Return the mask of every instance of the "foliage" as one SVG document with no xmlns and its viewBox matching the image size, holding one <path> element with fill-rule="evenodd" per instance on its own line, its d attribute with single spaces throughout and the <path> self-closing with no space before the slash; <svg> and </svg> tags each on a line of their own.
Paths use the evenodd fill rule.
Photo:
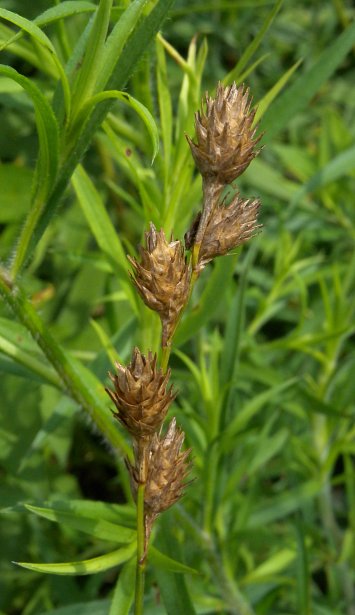
<svg viewBox="0 0 355 615">
<path fill-rule="evenodd" d="M 231 613 L 353 615 L 355 503 L 354 474 L 354 279 L 355 275 L 353 207 L 355 169 L 353 68 L 355 31 L 350 3 L 236 1 L 206 3 L 158 0 L 71 2 L 6 0 L 0 10 L 0 102 L 2 107 L 0 233 L 1 282 L 0 327 L 1 410 L 1 542 L 0 611 L 9 615 L 51 613 L 58 615 L 129 613 L 133 599 L 134 511 L 123 460 L 130 450 L 124 434 L 113 420 L 103 389 L 114 360 L 127 361 L 133 347 L 158 350 L 159 319 L 136 298 L 129 279 L 126 252 L 133 256 L 150 222 L 181 239 L 199 205 L 202 191 L 184 135 L 193 133 L 193 118 L 205 90 L 213 91 L 218 81 L 249 84 L 257 104 L 265 148 L 238 182 L 238 189 L 261 198 L 263 231 L 246 249 L 222 258 L 202 274 L 176 336 L 172 359 L 174 379 L 179 392 L 173 410 L 193 451 L 195 480 L 180 505 L 163 514 L 156 528 L 147 571 L 145 614 Z M 32 572 L 14 566 L 13 561 L 31 562 Z"/>
</svg>

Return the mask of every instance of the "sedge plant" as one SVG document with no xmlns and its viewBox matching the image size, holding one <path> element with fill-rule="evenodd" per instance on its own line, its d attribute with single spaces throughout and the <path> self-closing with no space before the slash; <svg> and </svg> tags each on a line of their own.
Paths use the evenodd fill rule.
<svg viewBox="0 0 355 615">
<path fill-rule="evenodd" d="M 237 19 L 226 3 L 217 6 L 227 39 L 246 42 L 236 64 L 195 116 L 205 78 L 211 90 L 221 76 L 215 47 L 206 72 L 207 41 L 194 36 L 184 57 L 160 30 L 173 1 L 100 2 L 59 2 L 32 20 L 9 10 L 0 8 L 1 100 L 20 129 L 32 124 L 38 129 L 38 155 L 34 174 L 21 156 L 0 166 L 5 197 L 15 183 L 18 196 L 7 209 L 0 200 L 0 213 L 9 224 L 1 236 L 0 292 L 4 300 L 0 316 L 1 413 L 1 460 L 6 473 L 0 499 L 6 514 L 2 518 L 2 548 L 6 565 L 0 580 L 0 601 L 12 591 L 14 606 L 25 615 L 56 611 L 56 606 L 71 602 L 70 609 L 113 615 L 128 615 L 134 602 L 136 612 L 194 615 L 201 613 L 353 615 L 354 445 L 351 336 L 354 310 L 351 298 L 355 269 L 349 246 L 354 237 L 349 211 L 354 154 L 344 116 L 336 109 L 341 98 L 349 113 L 353 91 L 342 83 L 328 89 L 327 81 L 355 44 L 355 27 L 344 18 L 338 30 L 327 29 L 328 47 L 320 49 L 322 39 L 300 46 L 295 29 L 292 67 L 286 52 L 284 71 L 274 79 L 285 45 L 282 27 L 276 63 L 271 62 L 260 85 L 257 69 L 270 54 L 254 58 L 283 1 L 264 11 L 258 2 L 257 18 Z M 260 193 L 269 227 L 240 260 L 236 248 L 258 233 L 259 199 L 242 197 L 231 183 L 236 180 L 241 194 Z M 110 460 L 113 477 L 100 478 L 100 489 L 109 491 L 97 501 L 95 477 L 103 456 Z M 245 80 L 264 93 L 254 112 Z M 285 23 L 311 11 L 301 3 L 295 10 L 285 8 Z M 199 24 L 192 4 L 179 11 L 186 24 Z M 58 524 L 60 540 L 44 532 L 45 524 L 38 516 Z M 86 454 L 78 433 L 90 434 L 90 451 Z M 146 233 L 137 255 L 133 246 L 140 232 Z M 78 460 L 86 481 L 75 476 L 74 460 Z M 256 136 L 256 123 L 262 118 L 263 140 Z M 260 147 L 269 140 L 264 156 L 253 160 Z M 51 283 L 47 283 L 47 264 L 54 268 Z M 260 20 L 260 30 L 249 43 L 249 30 L 253 32 Z M 8 563 L 21 558 L 24 571 Z M 315 11 L 321 20 L 330 7 Z M 307 49 L 300 75 L 294 75 Z M 279 135 L 293 143 L 274 143 Z M 77 416 L 84 416 L 90 427 L 82 426 Z M 89 575 L 76 584 L 75 575 Z M 179 91 L 175 78 L 183 75 Z M 321 103 L 316 95 L 322 85 Z"/>
<path fill-rule="evenodd" d="M 116 374 L 111 376 L 114 389 L 106 389 L 117 410 L 115 416 L 133 439 L 134 462 L 126 461 L 137 513 L 137 554 L 135 600 L 135 615 L 143 614 L 144 578 L 149 540 L 153 525 L 158 516 L 181 498 L 188 483 L 186 479 L 189 473 L 189 450 L 181 452 L 185 434 L 176 426 L 176 419 L 172 418 L 164 436 L 161 431 L 167 412 L 176 395 L 168 384 L 171 374 L 168 364 L 175 333 L 198 276 L 208 263 L 236 248 L 254 236 L 258 229 L 257 216 L 260 204 L 257 199 L 243 199 L 237 193 L 228 205 L 222 195 L 226 187 L 244 172 L 257 153 L 256 146 L 260 138 L 255 136 L 256 128 L 253 124 L 256 110 L 252 110 L 249 90 L 234 83 L 226 88 L 219 83 L 215 98 L 206 95 L 205 106 L 195 117 L 196 143 L 187 137 L 198 170 L 202 177 L 203 194 L 202 207 L 185 236 L 185 246 L 191 255 L 186 254 L 181 240 L 167 239 L 163 230 L 157 231 L 153 223 L 145 235 L 145 247 L 140 247 L 140 261 L 130 258 L 133 271 L 133 282 L 145 304 L 159 315 L 161 322 L 161 367 L 157 368 L 157 355 L 150 352 L 145 357 L 137 347 L 127 368 L 116 362 Z M 236 605 L 242 614 L 251 612 L 242 598 Z"/>
</svg>

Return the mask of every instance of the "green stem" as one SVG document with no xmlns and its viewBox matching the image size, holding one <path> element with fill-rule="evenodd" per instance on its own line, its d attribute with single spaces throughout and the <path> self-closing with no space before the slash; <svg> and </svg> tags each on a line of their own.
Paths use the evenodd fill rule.
<svg viewBox="0 0 355 615">
<path fill-rule="evenodd" d="M 205 483 L 204 504 L 204 521 L 203 526 L 206 533 L 212 533 L 213 529 L 215 492 L 215 487 L 218 482 L 218 472 L 219 452 L 215 442 L 209 445 L 206 451 L 205 470 L 205 475 L 206 479 Z"/>
<path fill-rule="evenodd" d="M 135 606 L 134 615 L 143 615 L 144 586 L 145 571 L 146 563 L 145 526 L 144 503 L 145 484 L 140 484 L 138 488 L 137 497 L 137 552 L 136 575 L 135 598 Z"/>
<path fill-rule="evenodd" d="M 166 373 L 168 366 L 169 361 L 171 352 L 171 345 L 162 347 L 161 366 L 163 373 Z"/>
<path fill-rule="evenodd" d="M 231 615 L 254 615 L 254 611 L 242 594 L 234 578 L 227 575 L 226 568 L 223 564 L 221 556 L 216 547 L 211 535 L 210 535 L 200 528 L 190 516 L 181 506 L 177 506 L 176 508 L 180 521 L 200 545 L 210 565 L 214 581 L 218 587 Z"/>
</svg>

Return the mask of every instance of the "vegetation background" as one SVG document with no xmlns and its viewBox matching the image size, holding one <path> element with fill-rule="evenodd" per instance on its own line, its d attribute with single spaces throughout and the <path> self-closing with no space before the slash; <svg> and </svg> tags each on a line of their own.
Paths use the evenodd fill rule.
<svg viewBox="0 0 355 615">
<path fill-rule="evenodd" d="M 259 107 L 264 149 L 237 184 L 242 193 L 261 197 L 263 232 L 238 253 L 219 259 L 203 273 L 177 336 L 171 364 L 179 395 L 172 410 L 193 449 L 195 481 L 180 504 L 159 519 L 154 545 L 167 555 L 198 572 L 183 573 L 156 553 L 147 571 L 146 614 L 221 613 L 292 615 L 355 615 L 355 509 L 354 344 L 355 42 L 354 10 L 350 1 L 177 0 L 155 26 L 161 35 L 124 48 L 118 59 L 118 75 L 133 76 L 112 88 L 126 91 L 145 107 L 128 100 L 115 102 L 101 127 L 93 130 L 83 164 L 73 175 L 62 201 L 50 192 L 80 135 L 81 124 L 63 139 L 63 98 L 58 90 L 59 64 L 66 65 L 99 3 L 2 0 L 0 12 L 1 62 L 25 77 L 25 82 L 0 69 L 1 130 L 0 135 L 0 257 L 4 267 L 12 267 L 19 288 L 12 305 L 3 283 L 4 302 L 0 303 L 0 498 L 1 514 L 0 612 L 9 615 L 129 613 L 132 584 L 131 553 L 121 559 L 123 566 L 107 567 L 88 576 L 50 575 L 17 567 L 10 562 L 64 562 L 86 560 L 114 551 L 120 542 L 104 522 L 130 527 L 134 518 L 123 460 L 127 445 L 116 423 L 108 436 L 97 417 L 109 416 L 109 402 L 100 393 L 115 358 L 127 362 L 133 347 L 158 349 L 159 321 L 134 296 L 127 274 L 126 253 L 134 253 L 150 221 L 181 239 L 201 201 L 201 179 L 197 177 L 183 132 L 193 135 L 193 117 L 205 90 L 213 92 L 218 80 L 248 84 Z M 87 112 L 80 98 L 92 76 L 99 81 L 101 67 L 91 45 L 81 83 L 68 92 L 84 123 Z M 49 8 L 63 5 L 68 11 L 60 20 L 35 22 L 48 35 L 56 53 L 49 52 L 38 31 L 28 29 L 28 22 L 12 22 L 6 9 L 32 21 Z M 129 1 L 116 1 L 109 15 L 112 29 Z M 152 0 L 137 21 L 144 24 L 149 12 L 164 3 Z M 59 137 L 46 105 L 53 97 Z M 25 243 L 22 222 L 34 221 Z M 3 47 L 13 34 L 27 28 L 27 33 Z M 116 61 L 114 48 L 105 59 Z M 59 155 L 54 161 L 56 137 Z M 158 140 L 161 146 L 152 163 Z"/>
</svg>

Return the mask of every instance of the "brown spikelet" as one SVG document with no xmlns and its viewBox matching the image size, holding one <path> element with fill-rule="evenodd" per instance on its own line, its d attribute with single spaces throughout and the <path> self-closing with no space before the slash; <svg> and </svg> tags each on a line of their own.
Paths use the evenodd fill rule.
<svg viewBox="0 0 355 615">
<path fill-rule="evenodd" d="M 196 143 L 187 137 L 195 162 L 202 176 L 206 178 L 212 177 L 221 184 L 228 184 L 242 174 L 258 152 L 254 148 L 262 136 L 255 137 L 256 129 L 253 125 L 256 110 L 251 110 L 251 100 L 249 96 L 249 90 L 243 85 L 237 87 L 235 83 L 225 88 L 220 82 L 217 87 L 216 98 L 211 98 L 206 94 L 205 105 L 206 109 L 196 113 L 195 117 Z"/>
<path fill-rule="evenodd" d="M 226 253 L 242 244 L 255 235 L 262 225 L 257 225 L 257 218 L 260 207 L 260 202 L 258 199 L 250 200 L 241 199 L 238 193 L 227 207 L 223 203 L 214 210 L 206 229 L 200 248 L 198 262 L 198 269 L 200 270 L 215 257 L 225 255 Z M 192 239 L 189 234 L 188 239 L 190 243 Z"/>
<path fill-rule="evenodd" d="M 169 508 L 181 498 L 187 485 L 186 480 L 190 467 L 187 459 L 191 450 L 181 451 L 185 433 L 176 427 L 176 418 L 172 418 L 165 436 L 159 436 L 155 433 L 149 445 L 149 450 L 147 454 L 147 473 L 144 498 L 146 521 L 146 531 L 149 535 L 153 522 L 159 514 Z M 132 492 L 135 498 L 140 482 L 140 470 L 138 466 L 140 456 L 137 446 L 135 452 L 135 465 L 127 464 L 130 472 Z"/>
<path fill-rule="evenodd" d="M 168 388 L 168 383 L 170 376 L 170 370 L 165 374 L 156 366 L 157 358 L 150 351 L 146 358 L 136 347 L 132 355 L 131 363 L 126 368 L 118 363 L 114 364 L 118 373 L 109 375 L 114 385 L 114 391 L 106 387 L 106 391 L 116 406 L 117 411 L 114 415 L 126 428 L 135 439 L 149 437 L 161 427 L 169 407 L 176 395 L 172 387 Z"/>
<path fill-rule="evenodd" d="M 149 231 L 145 233 L 146 243 L 146 248 L 140 247 L 141 263 L 134 258 L 128 257 L 134 271 L 134 283 L 144 302 L 149 308 L 159 313 L 162 323 L 163 332 L 162 337 L 162 345 L 167 346 L 180 314 L 186 302 L 189 290 L 189 282 L 190 272 L 185 258 L 183 245 L 179 240 L 168 242 L 163 230 L 157 231 L 155 227 L 151 222 Z"/>
</svg>

